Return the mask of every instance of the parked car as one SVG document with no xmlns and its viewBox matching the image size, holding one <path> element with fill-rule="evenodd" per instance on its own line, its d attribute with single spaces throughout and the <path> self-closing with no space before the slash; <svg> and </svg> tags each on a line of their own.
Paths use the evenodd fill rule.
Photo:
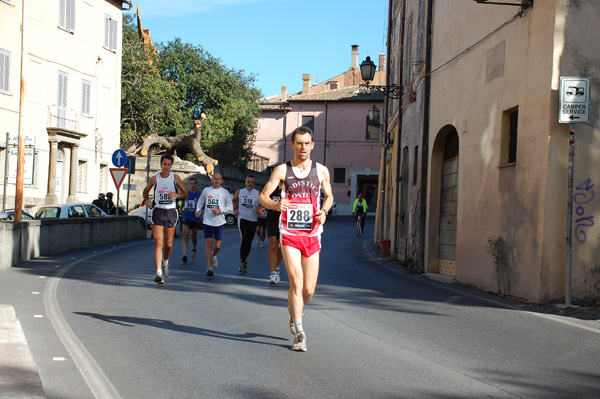
<svg viewBox="0 0 600 399">
<path fill-rule="evenodd" d="M 227 226 L 231 226 L 237 224 L 237 218 L 234 214 L 233 210 L 225 213 L 225 218 L 226 224 Z"/>
<path fill-rule="evenodd" d="M 144 205 L 134 209 L 127 214 L 130 216 L 136 216 L 141 217 L 142 221 L 147 217 L 147 222 L 148 225 L 152 225 L 152 208 L 148 208 Z M 146 215 L 146 208 L 147 210 L 147 216 Z"/>
<path fill-rule="evenodd" d="M 36 213 L 36 219 L 69 218 L 94 217 L 103 217 L 108 216 L 105 212 L 95 205 L 91 204 L 61 204 L 57 205 L 50 205 L 41 207 Z"/>
<path fill-rule="evenodd" d="M 14 220 L 14 209 L 8 209 L 1 212 L 0 213 L 0 220 Z M 35 220 L 35 218 L 26 212 L 22 211 L 22 220 Z"/>
</svg>

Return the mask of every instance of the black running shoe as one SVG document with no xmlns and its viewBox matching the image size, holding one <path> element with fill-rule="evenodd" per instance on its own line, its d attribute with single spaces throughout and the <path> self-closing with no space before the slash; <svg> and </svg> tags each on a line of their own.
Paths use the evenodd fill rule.
<svg viewBox="0 0 600 399">
<path fill-rule="evenodd" d="M 213 267 L 209 267 L 206 273 L 207 276 L 209 277 L 213 277 L 214 275 L 212 268 Z"/>
<path fill-rule="evenodd" d="M 182 258 L 183 263 L 187 263 L 188 261 L 188 259 L 186 255 L 185 254 Z"/>
<path fill-rule="evenodd" d="M 159 284 L 164 284 L 164 280 L 163 280 L 162 276 L 159 276 L 158 273 L 155 277 L 155 282 Z"/>
</svg>

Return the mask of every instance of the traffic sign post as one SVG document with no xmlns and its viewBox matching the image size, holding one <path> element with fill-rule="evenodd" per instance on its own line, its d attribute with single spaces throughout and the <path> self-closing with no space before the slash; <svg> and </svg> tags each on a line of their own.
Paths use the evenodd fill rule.
<svg viewBox="0 0 600 399">
<path fill-rule="evenodd" d="M 560 96 L 559 119 L 559 123 L 589 123 L 589 102 L 590 96 L 591 78 L 587 77 L 560 77 Z"/>
</svg>

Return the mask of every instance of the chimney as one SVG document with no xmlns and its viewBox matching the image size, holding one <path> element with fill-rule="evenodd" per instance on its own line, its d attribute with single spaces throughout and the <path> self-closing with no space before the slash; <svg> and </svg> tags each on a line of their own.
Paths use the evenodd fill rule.
<svg viewBox="0 0 600 399">
<path fill-rule="evenodd" d="M 303 87 L 301 95 L 302 94 L 310 94 L 310 91 L 312 83 L 312 75 L 310 74 L 304 74 L 302 75 L 303 83 Z"/>
<path fill-rule="evenodd" d="M 281 85 L 281 102 L 286 102 L 287 100 L 287 86 L 283 85 L 282 87 Z"/>
<path fill-rule="evenodd" d="M 386 70 L 386 54 L 384 53 L 380 53 L 379 56 L 379 63 L 378 70 L 381 72 L 385 72 Z"/>
<path fill-rule="evenodd" d="M 352 45 L 351 58 L 351 68 L 358 68 L 358 45 Z"/>
</svg>

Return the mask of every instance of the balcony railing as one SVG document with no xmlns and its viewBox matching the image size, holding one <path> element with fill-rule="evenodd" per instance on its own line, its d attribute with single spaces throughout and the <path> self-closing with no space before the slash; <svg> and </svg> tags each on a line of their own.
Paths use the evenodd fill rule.
<svg viewBox="0 0 600 399">
<path fill-rule="evenodd" d="M 80 111 L 68 108 L 60 107 L 56 105 L 48 106 L 48 116 L 47 127 L 66 129 L 78 132 L 91 133 L 93 132 L 93 117 L 82 115 Z"/>
</svg>

